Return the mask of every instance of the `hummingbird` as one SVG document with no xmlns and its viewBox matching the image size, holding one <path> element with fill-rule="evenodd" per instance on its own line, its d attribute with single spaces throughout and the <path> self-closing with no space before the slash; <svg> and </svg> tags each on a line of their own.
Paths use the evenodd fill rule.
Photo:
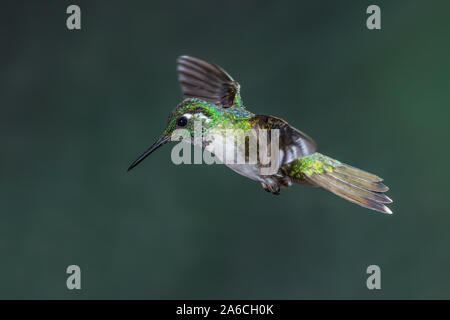
<svg viewBox="0 0 450 320">
<path fill-rule="evenodd" d="M 223 163 L 228 167 L 242 176 L 258 182 L 262 185 L 263 189 L 272 194 L 279 194 L 281 187 L 290 187 L 295 183 L 323 188 L 346 200 L 366 208 L 389 214 L 393 212 L 385 205 L 393 202 L 385 193 L 390 189 L 383 183 L 383 179 L 376 175 L 346 164 L 323 154 L 317 152 L 317 145 L 313 139 L 284 120 L 274 116 L 251 113 L 244 105 L 240 92 L 241 86 L 220 66 L 195 57 L 184 55 L 177 59 L 178 80 L 183 94 L 183 99 L 169 115 L 166 128 L 156 142 L 130 165 L 128 171 L 134 168 L 159 147 L 173 140 L 172 135 L 176 129 L 186 129 L 190 135 L 189 142 L 212 152 L 227 143 L 220 130 L 278 130 L 278 160 L 274 171 L 270 174 L 261 174 L 261 160 L 254 163 Z M 194 121 L 202 121 L 202 134 L 209 137 L 200 141 L 194 139 L 195 132 Z M 237 146 L 235 142 L 233 150 L 248 160 L 248 145 L 244 143 Z"/>
</svg>

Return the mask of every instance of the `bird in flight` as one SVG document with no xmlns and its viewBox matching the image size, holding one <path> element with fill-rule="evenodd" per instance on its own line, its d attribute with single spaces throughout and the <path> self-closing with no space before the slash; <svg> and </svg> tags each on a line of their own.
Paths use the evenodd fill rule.
<svg viewBox="0 0 450 320">
<path fill-rule="evenodd" d="M 188 130 L 188 142 L 200 146 L 216 155 L 228 167 L 239 174 L 260 183 L 265 190 L 273 194 L 280 194 L 280 187 L 290 187 L 293 183 L 321 187 L 349 201 L 366 208 L 389 214 L 393 213 L 386 205 L 393 201 L 384 194 L 389 188 L 382 183 L 383 178 L 351 166 L 317 152 L 317 146 L 314 140 L 282 119 L 274 116 L 251 113 L 244 105 L 240 93 L 240 85 L 223 69 L 217 65 L 191 56 L 182 56 L 177 59 L 177 71 L 184 99 L 171 113 L 164 131 L 154 144 L 129 166 L 128 171 L 134 168 L 156 149 L 170 141 L 177 141 L 173 134 L 178 129 Z M 250 140 L 264 130 L 278 133 L 265 136 L 266 142 L 276 141 L 277 148 L 268 152 L 275 157 L 269 174 L 260 169 L 268 167 L 257 152 L 256 161 L 249 161 L 251 145 Z M 239 156 L 245 162 L 225 161 L 222 153 L 217 151 L 224 147 L 228 148 L 227 155 L 231 149 L 234 159 Z M 248 135 L 239 143 L 228 137 L 224 138 L 224 132 Z M 262 151 L 262 140 L 256 139 L 256 150 Z M 200 129 L 194 125 L 197 120 L 202 124 Z M 199 132 L 203 138 L 199 140 L 194 138 Z"/>
</svg>

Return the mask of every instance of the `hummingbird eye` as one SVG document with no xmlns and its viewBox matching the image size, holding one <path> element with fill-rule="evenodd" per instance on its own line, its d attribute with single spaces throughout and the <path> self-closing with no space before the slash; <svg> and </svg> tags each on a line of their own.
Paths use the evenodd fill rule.
<svg viewBox="0 0 450 320">
<path fill-rule="evenodd" d="M 182 117 L 178 118 L 177 122 L 177 126 L 179 127 L 183 127 L 187 125 L 188 121 L 188 119 L 184 116 L 180 116 Z"/>
</svg>

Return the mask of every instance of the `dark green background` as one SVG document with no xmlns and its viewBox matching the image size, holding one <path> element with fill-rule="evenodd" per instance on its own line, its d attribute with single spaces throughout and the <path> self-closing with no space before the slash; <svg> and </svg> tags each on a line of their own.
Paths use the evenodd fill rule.
<svg viewBox="0 0 450 320">
<path fill-rule="evenodd" d="M 0 24 L 0 111 L 1 148 L 0 167 L 0 298 L 265 298 L 283 299 L 350 298 L 450 298 L 449 129 L 450 5 L 448 1 L 260 1 L 202 1 L 172 2 L 143 1 L 2 1 Z M 358 207 L 320 189 L 301 186 L 284 189 L 278 198 L 263 191 L 260 185 L 235 174 L 224 166 L 174 165 L 170 159 L 171 147 L 162 148 L 129 174 L 125 169 L 163 130 L 168 114 L 182 99 L 174 66 L 177 55 L 192 54 L 220 64 L 241 83 L 244 101 L 252 112 L 280 116 L 317 140 L 321 152 L 384 177 L 390 187 L 392 217 Z M 66 266 L 77 263 L 82 269 L 82 291 L 69 291 L 66 287 Z M 66 30 L 66 8 L 70 4 L 79 4 L 82 11 L 82 31 Z M 366 28 L 366 7 L 377 3 L 382 9 L 382 30 L 372 32 Z M 370 291 L 366 288 L 366 268 L 373 263 L 381 267 L 382 290 Z"/>
</svg>

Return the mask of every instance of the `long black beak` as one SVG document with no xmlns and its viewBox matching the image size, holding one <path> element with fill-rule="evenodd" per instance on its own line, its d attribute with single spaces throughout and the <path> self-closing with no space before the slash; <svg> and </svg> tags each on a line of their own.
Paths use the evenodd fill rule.
<svg viewBox="0 0 450 320">
<path fill-rule="evenodd" d="M 146 151 L 136 160 L 131 164 L 127 171 L 129 171 L 135 167 L 141 162 L 154 151 L 169 141 L 170 137 L 168 136 L 162 136 Z"/>
</svg>

